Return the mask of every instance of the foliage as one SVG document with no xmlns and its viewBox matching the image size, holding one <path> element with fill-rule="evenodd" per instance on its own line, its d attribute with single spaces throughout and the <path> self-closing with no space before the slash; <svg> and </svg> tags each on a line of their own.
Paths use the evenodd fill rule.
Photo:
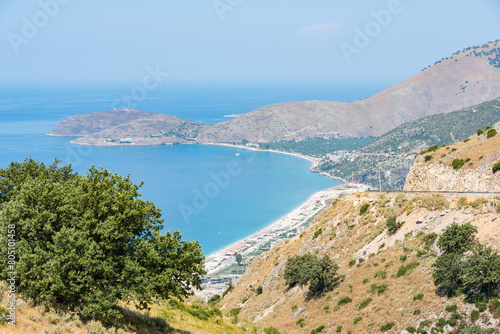
<svg viewBox="0 0 500 334">
<path fill-rule="evenodd" d="M 315 334 L 320 333 L 326 328 L 324 325 L 322 325 L 316 328 L 311 331 L 311 334 Z"/>
<path fill-rule="evenodd" d="M 480 129 L 477 130 L 477 135 L 479 136 L 483 134 L 484 134 L 484 130 Z"/>
<path fill-rule="evenodd" d="M 477 232 L 477 228 L 471 224 L 467 223 L 461 225 L 454 223 L 448 227 L 439 238 L 437 245 L 444 253 L 448 253 L 461 254 L 466 251 L 471 249 L 475 242 L 475 236 Z"/>
<path fill-rule="evenodd" d="M 259 295 L 263 293 L 263 288 L 264 287 L 261 286 L 257 287 L 256 291 L 257 295 Z"/>
<path fill-rule="evenodd" d="M 241 266 L 241 263 L 243 259 L 241 254 L 237 253 L 235 256 L 235 260 L 239 266 L 240 264 Z"/>
<path fill-rule="evenodd" d="M 348 264 L 350 267 L 354 266 L 356 264 L 356 260 L 355 259 L 351 259 Z"/>
<path fill-rule="evenodd" d="M 339 325 L 339 326 L 336 327 L 335 331 L 336 333 L 340 333 L 343 327 Z"/>
<path fill-rule="evenodd" d="M 340 282 L 340 278 L 337 273 L 339 266 L 332 261 L 328 256 L 325 256 L 320 259 L 316 256 L 309 254 L 297 255 L 288 260 L 285 268 L 284 279 L 289 288 L 298 285 L 303 286 L 309 283 L 309 293 L 312 295 L 318 295 L 326 291 L 333 290 Z"/>
<path fill-rule="evenodd" d="M 386 279 L 387 276 L 387 272 L 385 271 L 378 271 L 374 276 L 374 278 Z"/>
<path fill-rule="evenodd" d="M 350 297 L 346 296 L 342 297 L 338 302 L 338 305 L 341 306 L 349 303 L 353 301 L 352 300 Z"/>
<path fill-rule="evenodd" d="M 239 314 L 241 310 L 241 307 L 236 307 L 238 308 L 234 308 L 230 310 L 229 314 L 234 317 L 237 317 Z"/>
<path fill-rule="evenodd" d="M 426 247 L 429 248 L 432 246 L 438 237 L 438 234 L 434 232 L 433 233 L 425 234 L 422 239 Z"/>
<path fill-rule="evenodd" d="M 313 239 L 315 239 L 319 237 L 323 232 L 322 228 L 319 229 L 314 232 Z"/>
<path fill-rule="evenodd" d="M 391 330 L 394 326 L 395 324 L 392 322 L 388 323 L 384 324 L 386 325 L 381 326 L 381 332 L 385 332 Z"/>
<path fill-rule="evenodd" d="M 215 305 L 221 300 L 221 296 L 218 294 L 214 294 L 214 295 L 210 297 L 210 298 L 207 302 L 211 305 Z"/>
<path fill-rule="evenodd" d="M 270 149 L 314 156 L 321 156 L 341 150 L 353 151 L 358 149 L 369 143 L 375 139 L 374 137 L 370 137 L 366 138 L 357 138 L 335 139 L 325 139 L 319 138 L 300 141 L 282 141 L 266 143 L 260 143 L 259 146 L 262 149 Z"/>
<path fill-rule="evenodd" d="M 480 313 L 479 312 L 478 310 L 472 310 L 471 314 L 470 315 L 471 321 L 472 323 L 476 322 L 479 318 Z"/>
<path fill-rule="evenodd" d="M 403 222 L 397 222 L 396 218 L 398 218 L 395 216 L 391 216 L 387 219 L 386 224 L 389 234 L 393 234 L 405 223 Z"/>
<path fill-rule="evenodd" d="M 87 317 L 108 320 L 122 317 L 118 307 L 118 301 L 134 301 L 139 309 L 146 309 L 155 299 L 188 296 L 194 288 L 201 288 L 201 277 L 204 273 L 204 258 L 200 245 L 196 242 L 182 240 L 179 232 L 159 233 L 163 227 L 160 210 L 151 203 L 140 199 L 139 186 L 133 184 L 128 176 L 124 177 L 91 167 L 85 177 L 74 173 L 69 165 L 59 168 L 57 159 L 50 167 L 28 158 L 24 163 L 11 163 L 9 168 L 0 170 L 0 204 L 1 254 L 7 254 L 6 232 L 14 225 L 17 244 L 16 261 L 19 280 L 19 292 L 27 298 L 31 298 L 35 304 L 47 303 L 55 309 L 81 312 Z M 1 270 L 1 278 L 6 280 L 8 269 L 5 265 Z"/>
<path fill-rule="evenodd" d="M 418 293 L 417 295 L 413 296 L 413 300 L 415 301 L 419 300 L 420 301 L 423 299 L 424 295 L 423 293 Z"/>
<path fill-rule="evenodd" d="M 492 168 L 492 172 L 495 173 L 500 170 L 500 162 L 498 162 L 494 164 Z"/>
<path fill-rule="evenodd" d="M 383 285 L 371 284 L 369 292 L 371 293 L 375 293 L 376 291 L 378 295 L 380 295 L 384 293 L 387 290 L 388 286 L 389 285 Z"/>
<path fill-rule="evenodd" d="M 465 285 L 477 291 L 481 291 L 487 295 L 490 295 L 497 288 L 500 281 L 500 255 L 497 251 L 490 247 L 486 247 L 482 245 L 477 245 L 474 249 L 472 254 L 468 256 L 462 269 L 462 272 L 464 276 L 463 280 Z"/>
<path fill-rule="evenodd" d="M 358 309 L 360 310 L 366 307 L 371 303 L 372 300 L 373 299 L 369 297 L 367 298 L 359 305 Z"/>
<path fill-rule="evenodd" d="M 457 310 L 457 305 L 455 304 L 451 305 L 447 305 L 445 308 L 445 312 L 446 311 L 450 313 L 456 312 Z"/>
<path fill-rule="evenodd" d="M 365 214 L 368 210 L 370 206 L 370 204 L 366 203 L 362 205 L 359 212 L 361 216 L 362 215 Z"/>
<path fill-rule="evenodd" d="M 266 327 L 268 328 L 264 328 L 264 333 L 267 334 L 280 334 L 280 332 L 274 327 Z"/>
<path fill-rule="evenodd" d="M 463 159 L 454 159 L 452 162 L 451 167 L 452 165 L 453 169 L 457 170 L 463 167 L 465 163 Z"/>
<path fill-rule="evenodd" d="M 470 326 L 472 327 L 467 327 L 460 330 L 459 333 L 460 334 L 492 334 L 496 331 L 493 329 L 486 329 L 482 328 L 479 326 Z"/>
<path fill-rule="evenodd" d="M 421 263 L 417 262 L 412 262 L 405 266 L 406 265 L 402 265 L 398 270 L 396 274 L 396 277 L 407 276 Z"/>
<path fill-rule="evenodd" d="M 362 321 L 363 318 L 361 317 L 357 317 L 353 320 L 353 324 L 355 325 Z"/>
<path fill-rule="evenodd" d="M 445 209 L 449 208 L 449 203 L 446 199 L 446 198 L 439 194 L 432 194 L 432 195 L 422 198 L 421 201 L 420 206 L 427 209 L 432 211 L 436 210 Z"/>
<path fill-rule="evenodd" d="M 428 162 L 432 160 L 432 155 L 426 155 L 424 158 L 425 162 Z"/>
<path fill-rule="evenodd" d="M 416 328 L 411 326 L 407 326 L 409 327 L 406 327 L 406 331 L 410 333 L 416 333 Z"/>
<path fill-rule="evenodd" d="M 223 298 L 228 294 L 234 290 L 234 285 L 233 287 L 232 283 L 229 283 L 225 291 L 223 292 L 222 297 Z"/>
<path fill-rule="evenodd" d="M 487 132 L 486 136 L 487 138 L 488 139 L 496 135 L 497 133 L 498 132 L 494 129 L 489 129 Z"/>
</svg>

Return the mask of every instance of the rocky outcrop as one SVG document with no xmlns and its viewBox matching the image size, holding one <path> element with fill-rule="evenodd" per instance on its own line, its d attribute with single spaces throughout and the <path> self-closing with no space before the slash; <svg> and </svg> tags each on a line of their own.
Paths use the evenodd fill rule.
<svg viewBox="0 0 500 334">
<path fill-rule="evenodd" d="M 489 139 L 486 130 L 484 134 L 474 136 L 462 142 L 456 143 L 447 147 L 442 147 L 435 151 L 421 153 L 417 158 L 407 177 L 404 189 L 406 191 L 446 191 L 469 192 L 500 192 L 500 172 L 493 173 L 493 166 L 500 161 L 500 134 L 493 135 Z M 500 123 L 497 123 L 490 131 L 500 132 Z"/>
</svg>

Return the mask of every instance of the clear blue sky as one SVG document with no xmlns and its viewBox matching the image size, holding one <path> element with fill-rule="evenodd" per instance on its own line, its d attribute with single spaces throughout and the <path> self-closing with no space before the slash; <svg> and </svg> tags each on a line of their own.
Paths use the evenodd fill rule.
<svg viewBox="0 0 500 334">
<path fill-rule="evenodd" d="M 0 84 L 94 84 L 135 83 L 145 75 L 148 66 L 170 73 L 169 82 L 233 82 L 237 83 L 254 82 L 396 82 L 409 77 L 435 61 L 465 47 L 500 38 L 500 0 L 403 0 L 396 6 L 397 0 L 308 0 L 106 0 L 49 0 L 35 1 L 1 0 L 0 5 Z M 352 53 L 348 63 L 340 45 L 355 46 L 356 27 L 363 31 L 372 28 L 368 46 L 358 42 L 357 53 Z M 371 11 L 387 10 L 391 5 L 393 10 L 389 22 L 377 23 Z M 29 29 L 32 24 L 37 30 Z"/>
</svg>

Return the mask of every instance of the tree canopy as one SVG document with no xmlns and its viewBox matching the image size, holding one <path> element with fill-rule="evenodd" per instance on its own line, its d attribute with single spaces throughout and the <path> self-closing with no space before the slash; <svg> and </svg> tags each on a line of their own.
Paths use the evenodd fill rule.
<svg viewBox="0 0 500 334">
<path fill-rule="evenodd" d="M 16 244 L 16 268 L 19 293 L 32 300 L 36 304 L 45 304 L 55 308 L 81 312 L 84 316 L 105 320 L 119 318 L 121 314 L 117 306 L 119 301 L 134 302 L 140 309 L 145 309 L 158 298 L 183 297 L 191 293 L 192 288 L 199 288 L 204 270 L 204 257 L 200 246 L 196 241 L 183 241 L 178 231 L 161 234 L 162 224 L 161 211 L 153 203 L 142 200 L 138 191 L 141 186 L 132 183 L 129 176 L 123 177 L 92 166 L 85 176 L 74 173 L 70 166 L 58 167 L 60 160 L 47 167 L 42 163 L 29 159 L 22 163 L 11 163 L 7 169 L 0 169 L 0 249 L 7 259 L 7 232 L 14 227 Z M 0 272 L 3 280 L 7 278 L 8 266 L 4 265 Z"/>
</svg>

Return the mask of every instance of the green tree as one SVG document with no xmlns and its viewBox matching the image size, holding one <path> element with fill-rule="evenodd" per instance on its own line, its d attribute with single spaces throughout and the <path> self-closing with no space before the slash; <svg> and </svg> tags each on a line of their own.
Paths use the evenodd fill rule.
<svg viewBox="0 0 500 334">
<path fill-rule="evenodd" d="M 456 223 L 452 223 L 443 233 L 440 237 L 437 243 L 438 247 L 445 253 L 451 253 L 462 254 L 467 251 L 471 250 L 476 241 L 475 236 L 477 233 L 477 228 L 471 224 L 467 223 L 460 225 Z"/>
<path fill-rule="evenodd" d="M 463 261 L 464 257 L 462 254 L 448 253 L 440 256 L 433 265 L 434 270 L 432 274 L 435 285 L 438 286 L 439 293 L 449 296 L 453 296 L 458 289 L 461 288 L 463 283 L 462 274 Z"/>
<path fill-rule="evenodd" d="M 474 249 L 473 253 L 469 256 L 463 267 L 464 279 L 465 286 L 482 292 L 488 295 L 492 293 L 497 288 L 500 281 L 500 254 L 495 250 L 490 247 L 486 247 L 483 245 L 477 245 Z"/>
<path fill-rule="evenodd" d="M 134 185 L 129 178 L 91 167 L 85 177 L 72 172 L 71 166 L 59 167 L 57 160 L 49 167 L 30 159 L 22 163 L 12 163 L 9 168 L 0 170 L 0 251 L 7 259 L 7 231 L 15 229 L 17 278 L 19 293 L 39 304 L 47 304 L 57 309 L 80 312 L 89 318 L 96 318 L 106 321 L 122 317 L 117 304 L 122 301 L 135 303 L 138 308 L 145 309 L 158 298 L 183 297 L 191 294 L 192 288 L 200 288 L 201 278 L 204 273 L 204 257 L 199 243 L 191 241 L 183 241 L 179 232 L 159 233 L 163 227 L 160 210 L 153 203 L 141 200 L 138 191 L 141 185 Z M 3 280 L 8 277 L 8 267 L 3 265 L 0 273 Z"/>
<path fill-rule="evenodd" d="M 239 266 L 240 266 L 243 259 L 241 254 L 237 253 L 235 256 L 235 259 L 238 265 Z"/>
</svg>

